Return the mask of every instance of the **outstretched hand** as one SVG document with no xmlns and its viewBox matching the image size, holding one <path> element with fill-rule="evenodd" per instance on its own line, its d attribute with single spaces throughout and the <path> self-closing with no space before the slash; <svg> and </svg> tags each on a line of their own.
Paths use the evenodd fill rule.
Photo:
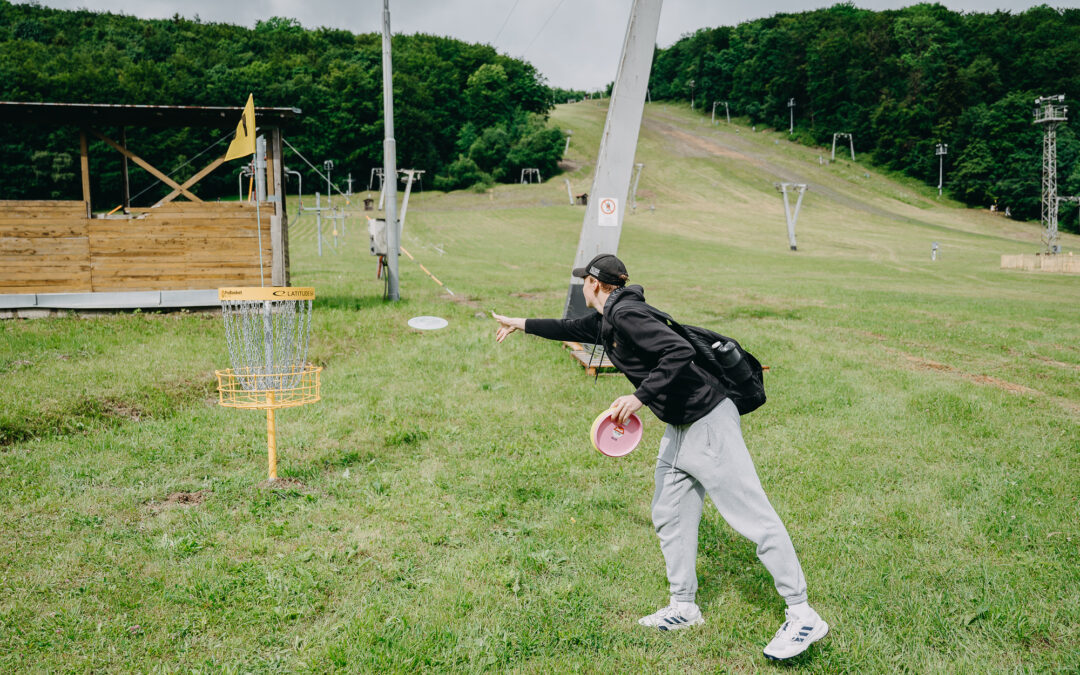
<svg viewBox="0 0 1080 675">
<path fill-rule="evenodd" d="M 525 319 L 521 318 L 512 318 L 497 314 L 492 310 L 491 315 L 499 324 L 496 334 L 497 342 L 501 343 L 508 335 L 518 330 L 524 330 Z"/>
<path fill-rule="evenodd" d="M 619 397 L 612 403 L 610 417 L 617 423 L 621 425 L 626 423 L 630 416 L 644 405 L 634 394 Z"/>
</svg>

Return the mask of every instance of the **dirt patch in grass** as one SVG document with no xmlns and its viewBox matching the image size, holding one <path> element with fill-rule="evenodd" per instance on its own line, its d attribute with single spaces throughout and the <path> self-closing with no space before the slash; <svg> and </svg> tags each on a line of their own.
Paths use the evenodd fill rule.
<svg viewBox="0 0 1080 675">
<path fill-rule="evenodd" d="M 484 309 L 479 299 L 461 295 L 451 295 L 447 294 L 442 298 L 457 304 L 463 305 L 475 309 Z"/>
<path fill-rule="evenodd" d="M 266 489 L 277 490 L 287 489 L 292 490 L 297 490 L 303 492 L 309 491 L 308 486 L 298 479 L 290 477 L 280 477 L 276 479 L 264 481 L 258 484 L 258 487 Z"/>
<path fill-rule="evenodd" d="M 908 354 L 903 354 L 904 358 L 921 368 L 949 373 L 977 383 L 993 386 L 1013 393 L 1035 395 L 1045 395 L 1041 391 L 986 375 L 978 375 L 965 372 L 948 365 Z"/>
<path fill-rule="evenodd" d="M 152 514 L 157 514 L 169 509 L 177 507 L 195 506 L 204 502 L 210 490 L 198 490 L 200 491 L 190 492 L 181 491 L 170 493 L 162 502 L 152 502 L 148 504 L 148 509 Z"/>
<path fill-rule="evenodd" d="M 1080 371 L 1080 364 L 1067 363 L 1040 355 L 1035 355 L 1032 357 L 1044 363 L 1058 367 Z M 1009 353 L 1017 356 L 1023 356 L 1011 350 Z"/>
<path fill-rule="evenodd" d="M 101 407 L 103 414 L 112 417 L 132 421 L 140 421 L 146 413 L 138 406 L 120 399 L 110 398 L 106 398 L 101 401 Z"/>
</svg>

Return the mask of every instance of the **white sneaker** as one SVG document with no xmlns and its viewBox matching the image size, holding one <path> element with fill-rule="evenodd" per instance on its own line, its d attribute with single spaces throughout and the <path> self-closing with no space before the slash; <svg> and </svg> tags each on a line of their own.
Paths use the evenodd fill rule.
<svg viewBox="0 0 1080 675">
<path fill-rule="evenodd" d="M 796 616 L 790 610 L 786 610 L 786 621 L 776 633 L 774 637 L 762 651 L 768 659 L 779 660 L 787 659 L 799 655 L 807 649 L 809 645 L 825 636 L 829 629 L 828 624 L 811 608 L 808 616 Z"/>
<path fill-rule="evenodd" d="M 692 602 L 680 602 L 672 600 L 670 605 L 650 615 L 638 619 L 639 624 L 648 627 L 656 628 L 662 631 L 677 630 L 705 623 L 697 604 Z"/>
</svg>

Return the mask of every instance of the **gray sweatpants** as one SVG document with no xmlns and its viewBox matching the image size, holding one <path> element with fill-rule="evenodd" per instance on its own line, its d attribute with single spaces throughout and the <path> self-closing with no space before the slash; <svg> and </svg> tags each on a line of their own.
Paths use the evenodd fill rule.
<svg viewBox="0 0 1080 675">
<path fill-rule="evenodd" d="M 672 599 L 693 602 L 697 589 L 696 561 L 698 546 L 698 530 L 706 492 L 730 526 L 757 545 L 757 555 L 773 578 L 776 589 L 790 606 L 807 600 L 805 578 L 789 535 L 765 494 L 742 436 L 739 415 L 733 402 L 726 399 L 701 419 L 689 425 L 668 425 L 661 442 L 655 474 L 655 491 L 652 507 L 652 519 L 661 543 Z"/>
</svg>

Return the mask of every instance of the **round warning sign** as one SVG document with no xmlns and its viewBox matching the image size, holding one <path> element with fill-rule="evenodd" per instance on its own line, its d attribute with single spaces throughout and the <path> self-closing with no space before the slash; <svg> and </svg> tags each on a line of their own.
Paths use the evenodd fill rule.
<svg viewBox="0 0 1080 675">
<path fill-rule="evenodd" d="M 599 210 L 598 225 L 603 226 L 618 227 L 618 219 L 617 212 L 618 206 L 616 198 L 601 198 L 599 201 Z"/>
</svg>

